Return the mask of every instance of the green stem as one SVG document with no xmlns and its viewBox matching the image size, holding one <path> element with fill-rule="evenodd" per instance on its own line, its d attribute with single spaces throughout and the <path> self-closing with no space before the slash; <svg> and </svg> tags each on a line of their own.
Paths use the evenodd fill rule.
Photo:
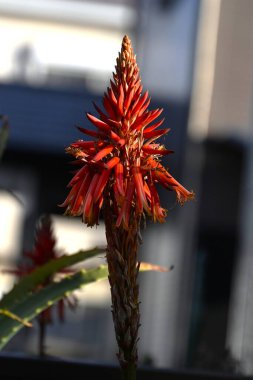
<svg viewBox="0 0 253 380">
<path fill-rule="evenodd" d="M 129 362 L 127 366 L 124 368 L 122 368 L 122 380 L 136 380 L 136 366 L 133 362 Z"/>
</svg>

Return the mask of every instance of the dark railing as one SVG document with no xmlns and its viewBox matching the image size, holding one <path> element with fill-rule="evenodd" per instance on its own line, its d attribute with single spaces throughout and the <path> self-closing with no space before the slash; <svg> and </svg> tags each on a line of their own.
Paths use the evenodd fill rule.
<svg viewBox="0 0 253 380">
<path fill-rule="evenodd" d="M 24 379 L 29 380 L 33 379 L 40 380 L 54 380 L 58 379 L 81 380 L 87 379 L 92 380 L 98 379 L 109 380 L 121 380 L 121 371 L 117 366 L 98 363 L 90 363 L 79 361 L 65 360 L 50 358 L 41 359 L 33 357 L 27 357 L 5 354 L 0 354 L 0 380 L 15 380 Z M 238 376 L 230 374 L 220 374 L 189 370 L 159 369 L 148 367 L 140 367 L 137 372 L 137 379 L 140 380 L 247 380 L 253 380 L 253 376 Z"/>
</svg>

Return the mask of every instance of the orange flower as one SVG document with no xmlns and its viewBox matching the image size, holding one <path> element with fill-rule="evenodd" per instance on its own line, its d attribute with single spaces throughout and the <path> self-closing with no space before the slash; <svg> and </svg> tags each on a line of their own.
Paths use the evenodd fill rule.
<svg viewBox="0 0 253 380">
<path fill-rule="evenodd" d="M 161 205 L 156 187 L 158 183 L 167 189 L 175 191 L 178 200 L 181 204 L 188 200 L 193 198 L 194 194 L 186 189 L 170 175 L 160 162 L 160 158 L 173 152 L 155 141 L 160 137 L 166 134 L 170 129 L 158 129 L 164 120 L 155 120 L 162 114 L 162 109 L 148 110 L 150 99 L 147 91 L 142 94 L 142 86 L 139 71 L 129 38 L 124 36 L 121 51 L 117 60 L 115 72 L 106 93 L 104 93 L 103 101 L 104 111 L 94 104 L 98 118 L 87 112 L 87 119 L 96 127 L 96 131 L 78 127 L 82 133 L 94 139 L 89 141 L 79 140 L 69 146 L 65 151 L 77 159 L 76 163 L 81 165 L 68 185 L 71 189 L 66 199 L 60 206 L 67 208 L 65 214 L 75 216 L 82 215 L 83 222 L 90 226 L 98 224 L 99 214 L 106 194 L 113 192 L 114 209 L 117 216 L 116 226 L 128 229 L 131 212 L 139 216 L 144 212 L 152 217 L 154 221 L 165 222 L 166 210 Z"/>
</svg>

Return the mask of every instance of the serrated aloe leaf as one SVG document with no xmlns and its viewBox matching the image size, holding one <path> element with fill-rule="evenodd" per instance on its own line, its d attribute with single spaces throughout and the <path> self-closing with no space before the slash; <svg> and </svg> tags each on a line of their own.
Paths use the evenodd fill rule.
<svg viewBox="0 0 253 380">
<path fill-rule="evenodd" d="M 81 250 L 74 254 L 60 256 L 59 258 L 52 260 L 40 267 L 35 270 L 28 275 L 21 278 L 11 291 L 4 295 L 0 302 L 0 309 L 11 309 L 15 303 L 19 303 L 27 297 L 27 295 L 35 289 L 37 285 L 41 284 L 49 277 L 54 274 L 63 269 L 71 266 L 77 263 L 88 259 L 96 256 L 105 252 L 105 249 L 97 248 L 85 251 Z"/>
<path fill-rule="evenodd" d="M 0 161 L 2 157 L 7 143 L 9 132 L 9 126 L 8 119 L 6 116 L 2 115 L 0 115 L 0 120 L 2 120 L 2 127 L 0 130 Z"/>
<path fill-rule="evenodd" d="M 66 276 L 60 281 L 52 283 L 46 287 L 39 290 L 33 293 L 26 293 L 26 296 L 19 302 L 12 304 L 11 311 L 7 311 L 13 315 L 18 316 L 18 319 L 16 318 L 11 319 L 4 315 L 0 316 L 0 350 L 4 347 L 15 334 L 24 326 L 24 322 L 27 324 L 35 317 L 48 307 L 51 306 L 69 293 L 93 282 L 105 279 L 108 277 L 108 270 L 107 265 L 101 265 L 101 266 L 87 270 L 82 270 L 74 274 Z M 162 267 L 148 263 L 140 263 L 140 272 L 153 271 L 166 271 L 167 268 Z M 90 257 L 95 256 L 89 251 L 91 256 Z M 17 283 L 16 288 L 20 285 Z M 79 253 L 75 255 L 80 255 L 80 251 Z"/>
<path fill-rule="evenodd" d="M 12 309 L 11 313 L 18 315 L 21 319 L 27 323 L 48 307 L 51 306 L 69 293 L 84 286 L 99 280 L 106 279 L 108 275 L 107 265 L 105 265 L 87 270 L 82 270 L 72 275 L 66 276 L 61 281 L 52 283 L 49 285 L 34 293 L 30 293 L 23 301 L 24 302 L 15 305 Z M 0 318 L 0 349 L 2 349 L 9 341 L 23 326 L 23 324 L 16 320 L 2 315 Z"/>
</svg>

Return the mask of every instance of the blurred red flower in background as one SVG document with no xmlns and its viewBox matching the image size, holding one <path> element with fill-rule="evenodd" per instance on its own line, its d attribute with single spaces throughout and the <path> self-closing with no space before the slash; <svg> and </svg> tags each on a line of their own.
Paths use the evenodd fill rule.
<svg viewBox="0 0 253 380">
<path fill-rule="evenodd" d="M 28 252 L 24 252 L 24 258 L 29 259 L 26 261 L 23 260 L 15 269 L 7 269 L 5 272 L 14 274 L 20 277 L 27 275 L 39 267 L 60 256 L 61 252 L 56 249 L 56 240 L 53 233 L 52 221 L 50 215 L 43 215 L 40 219 L 36 229 L 34 246 L 32 250 Z M 40 328 L 40 337 L 39 350 L 41 355 L 44 355 L 44 344 L 45 326 L 48 324 L 53 322 L 52 311 L 53 307 L 50 306 L 39 314 L 37 318 Z M 60 321 L 64 321 L 64 307 L 66 305 L 73 309 L 77 306 L 77 300 L 75 296 L 71 295 L 63 298 L 58 301 L 56 307 L 57 305 L 58 316 Z M 54 280 L 54 277 L 48 277 L 46 281 L 38 286 L 42 288 L 50 283 Z M 61 273 L 72 273 L 73 271 L 66 269 L 59 272 Z"/>
</svg>

